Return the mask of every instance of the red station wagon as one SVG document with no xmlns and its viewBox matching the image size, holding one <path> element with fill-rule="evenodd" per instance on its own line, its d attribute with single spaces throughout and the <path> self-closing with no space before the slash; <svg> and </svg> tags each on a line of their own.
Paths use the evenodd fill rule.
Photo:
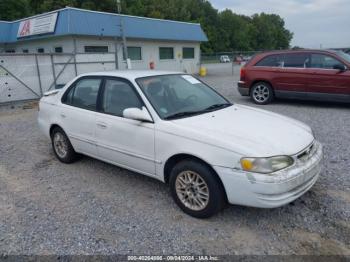
<svg viewBox="0 0 350 262">
<path fill-rule="evenodd" d="M 333 101 L 350 102 L 350 55 L 340 51 L 326 50 L 300 50 L 296 51 L 277 51 L 259 54 L 252 58 L 241 70 L 240 80 L 238 83 L 238 90 L 242 96 L 250 96 L 255 103 L 260 104 L 269 104 L 275 97 L 286 98 Z"/>
</svg>

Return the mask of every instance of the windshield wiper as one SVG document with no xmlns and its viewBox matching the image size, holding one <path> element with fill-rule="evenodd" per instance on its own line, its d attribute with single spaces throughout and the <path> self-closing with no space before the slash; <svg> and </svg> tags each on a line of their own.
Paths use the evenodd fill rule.
<svg viewBox="0 0 350 262">
<path fill-rule="evenodd" d="M 211 111 L 217 109 L 225 108 L 230 106 L 233 104 L 229 103 L 222 103 L 220 104 L 215 104 L 210 106 L 203 110 L 204 111 Z"/>
<path fill-rule="evenodd" d="M 217 109 L 224 108 L 228 107 L 232 105 L 231 103 L 223 103 L 219 104 L 215 104 L 208 107 L 202 110 L 196 111 L 187 111 L 175 113 L 171 115 L 164 117 L 165 120 L 169 120 L 179 118 L 191 116 L 200 114 L 212 111 Z"/>
<path fill-rule="evenodd" d="M 181 112 L 175 113 L 171 115 L 164 117 L 165 120 L 175 119 L 178 118 L 190 116 L 196 115 L 197 114 L 202 112 L 200 111 L 183 111 L 185 112 Z"/>
</svg>

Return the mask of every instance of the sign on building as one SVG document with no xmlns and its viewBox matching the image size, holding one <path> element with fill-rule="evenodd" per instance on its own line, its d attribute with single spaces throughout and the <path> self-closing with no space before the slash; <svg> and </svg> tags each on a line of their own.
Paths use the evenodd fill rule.
<svg viewBox="0 0 350 262">
<path fill-rule="evenodd" d="M 18 29 L 17 38 L 19 38 L 34 35 L 44 34 L 49 33 L 53 33 L 55 30 L 58 13 L 56 12 L 57 13 L 53 13 L 33 18 L 22 21 L 21 21 Z"/>
</svg>

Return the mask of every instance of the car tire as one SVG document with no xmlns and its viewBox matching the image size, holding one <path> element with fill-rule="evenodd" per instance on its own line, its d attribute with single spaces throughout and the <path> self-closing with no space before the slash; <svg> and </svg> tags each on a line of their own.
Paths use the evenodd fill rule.
<svg viewBox="0 0 350 262">
<path fill-rule="evenodd" d="M 206 165 L 198 161 L 192 160 L 183 160 L 175 165 L 172 169 L 170 174 L 169 183 L 172 196 L 175 202 L 183 211 L 191 216 L 198 218 L 208 218 L 218 213 L 224 207 L 226 202 L 225 191 L 216 174 Z"/>
<path fill-rule="evenodd" d="M 51 137 L 52 147 L 56 157 L 62 162 L 67 164 L 75 162 L 77 160 L 78 156 L 70 142 L 69 139 L 63 130 L 59 127 L 55 127 L 52 131 L 51 133 Z"/>
<path fill-rule="evenodd" d="M 265 82 L 257 82 L 251 87 L 250 94 L 251 98 L 255 104 L 264 105 L 271 103 L 272 102 L 274 98 L 274 94 L 272 86 L 269 83 Z"/>
</svg>

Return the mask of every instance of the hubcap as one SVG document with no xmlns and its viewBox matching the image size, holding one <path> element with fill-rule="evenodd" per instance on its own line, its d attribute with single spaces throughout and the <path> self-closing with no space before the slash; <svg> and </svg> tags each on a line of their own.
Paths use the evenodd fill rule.
<svg viewBox="0 0 350 262">
<path fill-rule="evenodd" d="M 253 95 L 254 99 L 258 102 L 266 102 L 269 97 L 270 93 L 268 87 L 264 85 L 259 85 L 255 87 L 253 91 Z"/>
<path fill-rule="evenodd" d="M 196 211 L 203 210 L 207 205 L 209 201 L 209 190 L 207 185 L 203 178 L 198 174 L 192 171 L 183 171 L 177 176 L 175 185 L 176 187 L 176 192 L 178 197 L 183 204 L 188 208 Z"/>
<path fill-rule="evenodd" d="M 55 151 L 60 158 L 64 158 L 67 154 L 68 150 L 68 147 L 67 142 L 64 136 L 60 133 L 55 133 L 54 135 L 53 142 Z"/>
</svg>

